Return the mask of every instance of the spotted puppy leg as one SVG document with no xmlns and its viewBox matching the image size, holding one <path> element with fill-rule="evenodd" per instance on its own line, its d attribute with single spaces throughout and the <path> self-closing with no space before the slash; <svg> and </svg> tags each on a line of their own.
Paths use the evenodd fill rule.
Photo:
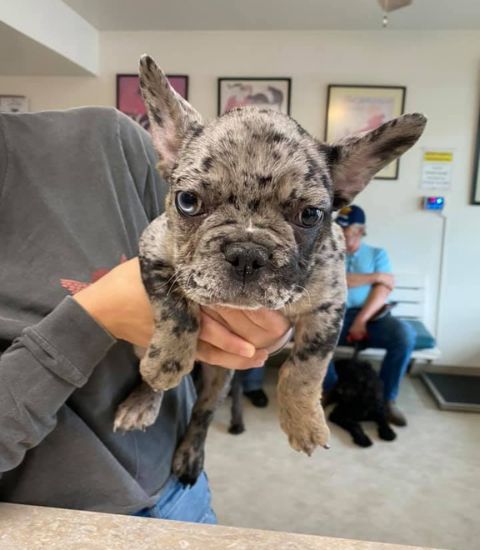
<svg viewBox="0 0 480 550">
<path fill-rule="evenodd" d="M 199 306 L 186 298 L 181 290 L 175 283 L 175 273 L 172 267 L 162 261 L 140 256 L 140 262 L 143 281 L 152 306 L 154 317 L 154 333 L 147 350 L 140 363 L 140 371 L 143 379 L 156 391 L 167 390 L 178 385 L 183 377 L 191 371 L 193 367 L 199 329 Z"/>
<path fill-rule="evenodd" d="M 328 443 L 330 434 L 321 405 L 322 383 L 330 360 L 336 345 L 343 315 L 343 308 L 341 305 L 331 311 L 324 311 L 303 316 L 296 325 L 295 342 L 291 357 L 281 369 L 277 388 L 279 407 L 280 423 L 282 428 L 288 436 L 291 447 L 296 450 L 311 455 L 317 446 L 328 447 Z"/>
<path fill-rule="evenodd" d="M 184 485 L 193 485 L 203 469 L 204 463 L 204 447 L 208 429 L 214 414 L 215 410 L 224 398 L 230 386 L 233 371 L 219 367 L 202 364 L 202 388 L 193 409 L 190 422 L 185 435 L 175 453 L 172 468 L 173 472 Z"/>
<path fill-rule="evenodd" d="M 231 417 L 230 426 L 228 430 L 230 434 L 237 435 L 243 433 L 245 430 L 243 419 L 243 409 L 242 400 L 243 392 L 241 371 L 236 371 L 233 377 L 231 388 L 231 396 L 232 400 L 231 409 Z"/>
</svg>

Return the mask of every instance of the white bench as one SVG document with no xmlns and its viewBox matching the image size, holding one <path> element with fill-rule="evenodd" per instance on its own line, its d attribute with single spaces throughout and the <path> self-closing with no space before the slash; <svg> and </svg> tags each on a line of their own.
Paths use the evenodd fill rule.
<svg viewBox="0 0 480 550">
<path fill-rule="evenodd" d="M 420 321 L 425 325 L 426 311 L 426 291 L 425 278 L 417 274 L 398 274 L 396 277 L 396 285 L 394 290 L 389 297 L 389 301 L 398 303 L 392 310 L 392 315 L 403 319 Z M 410 369 L 414 361 L 425 362 L 430 363 L 441 356 L 441 352 L 437 347 L 432 348 L 419 349 L 412 352 L 412 361 Z M 381 358 L 385 355 L 385 350 L 376 348 L 367 348 L 359 353 L 364 357 Z M 348 346 L 338 346 L 335 352 L 335 356 L 340 357 L 351 356 L 353 352 L 353 348 Z"/>
</svg>

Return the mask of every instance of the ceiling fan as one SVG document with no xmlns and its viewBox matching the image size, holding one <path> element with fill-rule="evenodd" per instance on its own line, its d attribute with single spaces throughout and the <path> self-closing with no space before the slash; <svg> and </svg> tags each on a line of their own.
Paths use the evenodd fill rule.
<svg viewBox="0 0 480 550">
<path fill-rule="evenodd" d="M 383 27 L 386 27 L 388 24 L 388 13 L 392 11 L 406 7 L 412 4 L 413 0 L 377 0 L 384 12 L 383 23 Z"/>
</svg>

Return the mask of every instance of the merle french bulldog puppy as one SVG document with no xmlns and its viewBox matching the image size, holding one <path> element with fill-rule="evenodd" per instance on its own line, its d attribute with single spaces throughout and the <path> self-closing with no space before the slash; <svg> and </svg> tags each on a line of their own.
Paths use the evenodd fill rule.
<svg viewBox="0 0 480 550">
<path fill-rule="evenodd" d="M 278 389 L 280 423 L 294 449 L 310 455 L 317 446 L 328 447 L 329 431 L 320 402 L 324 374 L 334 351 L 343 317 L 346 289 L 343 233 L 332 219 L 335 211 L 347 204 L 367 185 L 376 172 L 410 148 L 420 136 L 427 120 L 420 114 L 404 115 L 362 135 L 351 136 L 329 146 L 317 140 L 291 118 L 273 110 L 250 107 L 233 110 L 212 121 L 205 123 L 199 113 L 173 90 L 166 77 L 148 55 L 140 60 L 140 85 L 147 109 L 154 143 L 159 156 L 158 171 L 170 185 L 164 214 L 149 225 L 141 237 L 139 254 L 143 281 L 154 311 L 155 333 L 139 365 L 144 382 L 119 408 L 115 422 L 115 429 L 144 429 L 156 420 L 164 391 L 174 387 L 192 370 L 199 328 L 199 309 L 202 304 L 254 309 L 263 307 L 283 311 L 295 327 L 295 342 L 290 358 L 280 370 Z M 214 366 L 205 369 L 203 383 L 187 432 L 174 457 L 173 471 L 184 483 L 193 483 L 203 467 L 203 443 L 215 406 L 228 387 L 232 372 Z"/>
</svg>

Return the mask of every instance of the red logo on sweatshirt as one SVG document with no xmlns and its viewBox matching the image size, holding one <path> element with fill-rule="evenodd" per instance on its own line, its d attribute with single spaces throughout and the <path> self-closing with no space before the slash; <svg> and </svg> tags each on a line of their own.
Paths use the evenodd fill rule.
<svg viewBox="0 0 480 550">
<path fill-rule="evenodd" d="M 112 269 L 104 268 L 100 268 L 93 272 L 90 282 L 84 282 L 71 279 L 60 279 L 61 286 L 65 288 L 70 294 L 74 295 L 98 280 L 109 272 Z M 127 259 L 125 255 L 123 254 L 120 259 L 120 263 L 124 263 Z"/>
</svg>

